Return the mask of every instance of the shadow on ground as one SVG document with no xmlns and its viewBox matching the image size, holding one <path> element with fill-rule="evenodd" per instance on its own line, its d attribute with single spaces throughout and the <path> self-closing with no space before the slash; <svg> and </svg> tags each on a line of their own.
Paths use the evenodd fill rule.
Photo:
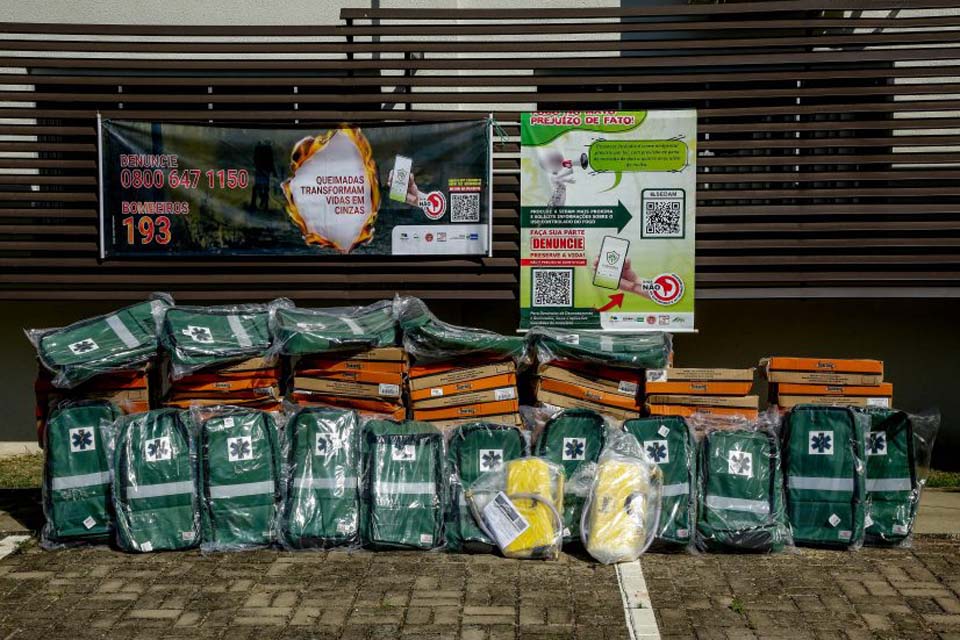
<svg viewBox="0 0 960 640">
<path fill-rule="evenodd" d="M 44 520 L 41 498 L 41 492 L 39 488 L 26 488 L 22 489 L 0 488 L 0 532 L 5 533 L 22 532 L 26 530 L 36 532 L 42 528 Z"/>
</svg>

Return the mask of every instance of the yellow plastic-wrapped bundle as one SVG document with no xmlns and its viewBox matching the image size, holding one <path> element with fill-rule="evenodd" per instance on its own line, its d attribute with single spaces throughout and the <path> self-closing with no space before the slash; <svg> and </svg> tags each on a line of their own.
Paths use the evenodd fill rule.
<svg viewBox="0 0 960 640">
<path fill-rule="evenodd" d="M 557 558 L 562 542 L 562 520 L 558 514 L 562 512 L 563 486 L 563 474 L 555 466 L 540 458 L 522 458 L 508 462 L 506 472 L 506 493 L 518 511 L 528 522 L 528 528 L 502 550 L 505 556 L 516 558 Z"/>
<path fill-rule="evenodd" d="M 486 534 L 497 543 L 504 556 L 512 558 L 556 559 L 559 555 L 563 539 L 562 505 L 564 485 L 563 468 L 543 458 L 529 457 L 510 460 L 499 471 L 486 474 L 480 478 L 465 492 L 473 517 Z"/>
<path fill-rule="evenodd" d="M 584 476 L 591 477 L 589 493 L 581 521 L 581 539 L 587 552 L 598 561 L 607 564 L 637 560 L 655 539 L 660 515 L 663 476 L 659 466 L 650 462 L 637 439 L 631 434 L 611 429 L 607 434 L 604 447 L 594 468 L 574 477 L 574 482 L 582 482 Z"/>
</svg>

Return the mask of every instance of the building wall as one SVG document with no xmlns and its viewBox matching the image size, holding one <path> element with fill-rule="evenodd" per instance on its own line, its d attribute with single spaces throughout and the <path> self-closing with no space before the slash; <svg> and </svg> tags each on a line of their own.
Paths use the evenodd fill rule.
<svg viewBox="0 0 960 640">
<path fill-rule="evenodd" d="M 819 357 L 871 357 L 885 360 L 888 380 L 894 383 L 896 407 L 911 411 L 938 408 L 945 417 L 935 453 L 935 462 L 939 468 L 960 469 L 960 461 L 950 453 L 960 445 L 960 395 L 955 388 L 959 377 L 960 333 L 957 329 L 960 301 L 907 300 L 792 300 L 746 301 L 706 300 L 697 303 L 698 334 L 677 336 L 675 345 L 678 366 L 752 367 L 766 355 L 805 355 Z M 36 372 L 33 348 L 22 333 L 22 328 L 56 326 L 109 311 L 112 305 L 80 303 L 5 303 L 0 318 L 0 348 L 7 358 L 0 372 L 0 441 L 22 441 L 34 438 L 32 383 Z M 515 302 L 435 303 L 430 305 L 441 318 L 451 322 L 485 327 L 506 333 L 513 332 L 519 321 Z M 764 384 L 757 382 L 760 393 L 765 394 Z"/>
</svg>

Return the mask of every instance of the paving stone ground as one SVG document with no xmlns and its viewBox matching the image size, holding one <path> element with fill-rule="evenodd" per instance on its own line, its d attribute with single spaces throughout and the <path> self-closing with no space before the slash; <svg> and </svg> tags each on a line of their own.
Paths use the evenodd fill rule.
<svg viewBox="0 0 960 640">
<path fill-rule="evenodd" d="M 702 555 L 698 556 L 647 554 L 641 561 L 663 640 L 686 638 L 729 640 L 753 638 L 814 639 L 858 639 L 863 638 L 960 640 L 960 539 L 920 536 L 911 549 L 864 549 L 854 552 L 845 552 L 805 549 L 773 556 Z"/>
<path fill-rule="evenodd" d="M 566 554 L 556 563 L 436 553 L 369 552 L 293 553 L 268 550 L 202 556 L 198 552 L 128 555 L 98 547 L 46 552 L 32 543 L 0 562 L 0 638 L 148 640 L 199 638 L 237 640 L 379 638 L 493 640 L 503 638 L 627 639 L 621 598 L 614 569 Z M 747 638 L 858 638 L 960 640 L 960 538 L 919 537 L 911 549 L 866 549 L 856 552 L 801 550 L 774 556 L 647 554 L 641 562 L 663 638 L 734 639 Z"/>
<path fill-rule="evenodd" d="M 567 554 L 558 562 L 518 561 L 489 556 L 391 552 L 332 553 L 260 551 L 201 556 L 198 552 L 128 555 L 104 549 L 76 549 L 46 552 L 32 545 L 0 562 L 0 638 L 33 639 L 133 638 L 146 640 L 224 638 L 230 640 L 393 638 L 487 640 L 523 638 L 619 639 L 628 637 L 615 570 Z"/>
</svg>

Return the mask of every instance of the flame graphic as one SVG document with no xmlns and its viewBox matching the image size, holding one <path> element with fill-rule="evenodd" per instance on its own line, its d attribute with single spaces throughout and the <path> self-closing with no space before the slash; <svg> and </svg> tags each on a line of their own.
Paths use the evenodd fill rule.
<svg viewBox="0 0 960 640">
<path fill-rule="evenodd" d="M 286 200 L 286 212 L 303 236 L 306 244 L 312 244 L 334 249 L 344 254 L 348 253 L 358 246 L 369 242 L 373 237 L 380 201 L 380 193 L 376 166 L 371 145 L 360 129 L 344 125 L 338 128 L 329 130 L 316 136 L 307 136 L 294 145 L 291 155 L 291 176 L 281 184 Z M 322 150 L 337 132 L 347 136 L 356 147 L 363 161 L 365 174 L 371 189 L 371 210 L 362 230 L 351 245 L 345 248 L 340 246 L 335 242 L 319 234 L 309 231 L 306 222 L 295 203 L 291 187 L 292 180 L 298 169 L 315 154 Z"/>
</svg>

